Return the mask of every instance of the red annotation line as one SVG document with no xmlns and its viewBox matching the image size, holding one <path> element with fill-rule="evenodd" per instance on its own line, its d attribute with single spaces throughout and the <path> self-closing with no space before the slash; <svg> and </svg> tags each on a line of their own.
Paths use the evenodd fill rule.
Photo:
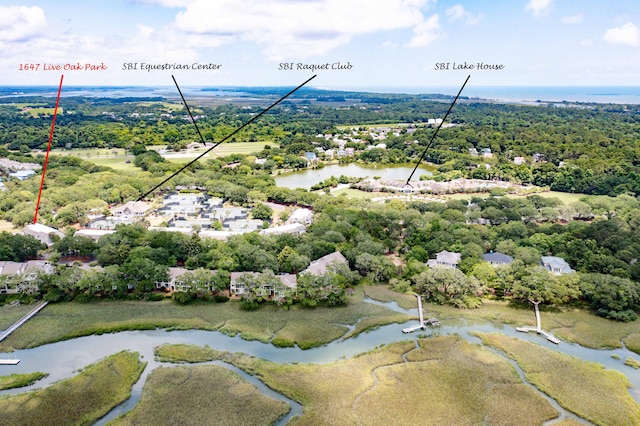
<svg viewBox="0 0 640 426">
<path fill-rule="evenodd" d="M 41 198 L 41 196 L 43 189 L 48 160 L 54 131 L 58 108 L 61 91 L 63 80 L 64 75 L 61 76 L 55 107 L 52 122 L 48 141 L 48 145 L 45 159 L 43 167 L 41 182 L 37 202 L 34 217 L 33 223 L 36 224 L 37 222 L 38 215 Z"/>
</svg>

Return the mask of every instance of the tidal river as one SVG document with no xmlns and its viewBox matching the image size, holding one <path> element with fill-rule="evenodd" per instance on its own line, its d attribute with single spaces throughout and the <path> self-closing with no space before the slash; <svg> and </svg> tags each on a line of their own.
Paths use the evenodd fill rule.
<svg viewBox="0 0 640 426">
<path fill-rule="evenodd" d="M 186 330 L 172 331 L 159 330 L 143 331 L 132 331 L 82 337 L 30 349 L 14 351 L 10 356 L 22 360 L 17 366 L 0 366 L 0 375 L 41 371 L 50 375 L 30 387 L 0 392 L 0 396 L 24 392 L 32 388 L 43 387 L 62 379 L 76 375 L 78 370 L 111 354 L 124 350 L 139 352 L 148 365 L 141 379 L 134 387 L 132 397 L 109 414 L 109 419 L 129 410 L 138 402 L 147 374 L 159 365 L 168 365 L 154 360 L 153 351 L 155 347 L 164 344 L 192 344 L 202 346 L 207 345 L 215 349 L 233 352 L 240 352 L 280 363 L 327 363 L 368 351 L 380 345 L 411 339 L 425 333 L 458 334 L 472 343 L 480 343 L 479 339 L 469 334 L 474 331 L 487 332 L 497 332 L 530 341 L 551 349 L 572 355 L 583 360 L 600 363 L 607 368 L 617 370 L 626 376 L 634 387 L 630 389 L 631 396 L 640 403 L 640 373 L 622 363 L 625 358 L 638 356 L 625 348 L 610 350 L 596 350 L 564 342 L 558 346 L 533 333 L 525 334 L 516 332 L 513 326 L 493 322 L 446 318 L 441 320 L 442 325 L 422 333 L 402 334 L 402 328 L 417 324 L 416 320 L 403 324 L 391 324 L 349 339 L 335 341 L 323 346 L 307 350 L 297 348 L 279 348 L 267 343 L 243 340 L 239 336 L 231 337 L 216 331 Z M 371 303 L 381 304 L 389 309 L 417 316 L 417 309 L 405 310 L 397 306 L 394 302 L 384 303 L 367 300 Z M 258 386 L 262 385 L 261 391 L 268 392 L 262 384 L 253 378 L 252 382 Z M 299 405 L 294 411 L 300 411 Z M 617 360 L 611 355 L 617 355 Z"/>
</svg>

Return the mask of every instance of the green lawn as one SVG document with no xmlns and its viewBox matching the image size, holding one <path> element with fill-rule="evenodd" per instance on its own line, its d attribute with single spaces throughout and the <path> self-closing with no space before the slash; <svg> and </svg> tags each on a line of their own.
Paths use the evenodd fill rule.
<svg viewBox="0 0 640 426">
<path fill-rule="evenodd" d="M 126 150 L 121 148 L 88 148 L 84 149 L 74 148 L 69 150 L 63 149 L 53 149 L 50 155 L 69 156 L 74 156 L 101 166 L 106 166 L 121 171 L 142 171 L 133 164 L 134 156 L 126 152 Z M 238 142 L 236 143 L 224 143 L 214 149 L 206 156 L 202 159 L 222 157 L 232 154 L 248 154 L 261 151 L 265 145 L 276 147 L 280 146 L 274 142 Z M 164 155 L 169 156 L 168 161 L 179 163 L 185 163 L 192 160 L 202 153 L 207 149 L 203 147 L 187 152 L 176 153 L 170 152 Z M 146 147 L 150 150 L 160 150 L 167 147 L 163 145 L 155 145 Z M 170 157 L 176 154 L 180 157 Z"/>
</svg>

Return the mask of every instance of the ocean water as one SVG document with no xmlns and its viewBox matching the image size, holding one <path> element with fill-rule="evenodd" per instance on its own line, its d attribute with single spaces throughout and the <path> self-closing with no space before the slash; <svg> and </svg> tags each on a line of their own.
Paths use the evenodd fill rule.
<svg viewBox="0 0 640 426">
<path fill-rule="evenodd" d="M 640 104 L 640 86 L 478 86 L 468 85 L 464 90 L 461 96 L 472 98 L 521 103 L 552 102 L 573 102 L 596 103 L 629 104 Z M 107 86 L 103 87 L 63 87 L 63 96 L 78 96 L 118 98 L 125 97 L 176 97 L 177 93 L 174 87 L 117 86 Z M 416 87 L 410 86 L 373 86 L 369 87 L 324 87 L 319 89 L 383 93 L 432 94 L 440 94 L 454 96 L 459 92 L 459 87 L 433 86 Z M 57 86 L 5 86 L 0 88 L 0 98 L 20 96 L 57 96 Z M 226 91 L 224 87 L 214 90 L 210 88 L 187 87 L 182 89 L 184 93 L 192 96 L 205 97 L 236 96 L 240 94 L 234 86 L 234 92 Z"/>
<path fill-rule="evenodd" d="M 640 86 L 479 86 L 467 85 L 461 95 L 465 97 L 523 103 L 534 103 L 538 101 L 559 102 L 610 103 L 617 104 L 640 104 Z M 352 88 L 348 90 L 384 93 L 431 94 L 441 94 L 455 96 L 461 88 L 452 86 L 442 87 L 430 86 L 418 87 L 404 86 L 406 87 L 379 86 L 377 87 L 364 87 Z"/>
</svg>

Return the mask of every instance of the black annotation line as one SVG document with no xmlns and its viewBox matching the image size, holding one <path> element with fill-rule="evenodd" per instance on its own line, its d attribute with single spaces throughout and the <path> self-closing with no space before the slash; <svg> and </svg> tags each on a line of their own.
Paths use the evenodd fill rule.
<svg viewBox="0 0 640 426">
<path fill-rule="evenodd" d="M 177 82 L 174 76 L 172 74 L 172 78 L 177 89 L 180 95 L 190 117 L 192 122 L 194 125 L 198 134 L 203 145 L 203 146 L 207 146 L 206 145 L 205 141 L 195 120 L 187 103 Z"/>
<path fill-rule="evenodd" d="M 315 73 L 314 75 L 298 86 L 293 89 L 268 107 L 256 115 L 218 142 L 175 172 L 158 184 L 144 194 L 139 197 L 137 201 L 140 201 L 155 190 L 182 172 L 218 146 L 228 140 L 247 126 L 281 102 L 315 78 Z M 206 143 L 200 134 L 203 144 Z M 194 126 L 195 124 L 195 120 L 193 120 Z"/>
<path fill-rule="evenodd" d="M 430 140 L 416 164 L 413 170 L 409 176 L 404 186 L 411 186 L 410 181 L 415 172 L 419 166 L 422 162 L 428 150 L 431 146 L 436 137 L 438 132 L 446 120 L 453 107 L 457 101 L 460 95 L 467 83 L 470 77 L 469 74 L 459 91 L 442 120 L 440 124 L 439 124 Z"/>
</svg>

